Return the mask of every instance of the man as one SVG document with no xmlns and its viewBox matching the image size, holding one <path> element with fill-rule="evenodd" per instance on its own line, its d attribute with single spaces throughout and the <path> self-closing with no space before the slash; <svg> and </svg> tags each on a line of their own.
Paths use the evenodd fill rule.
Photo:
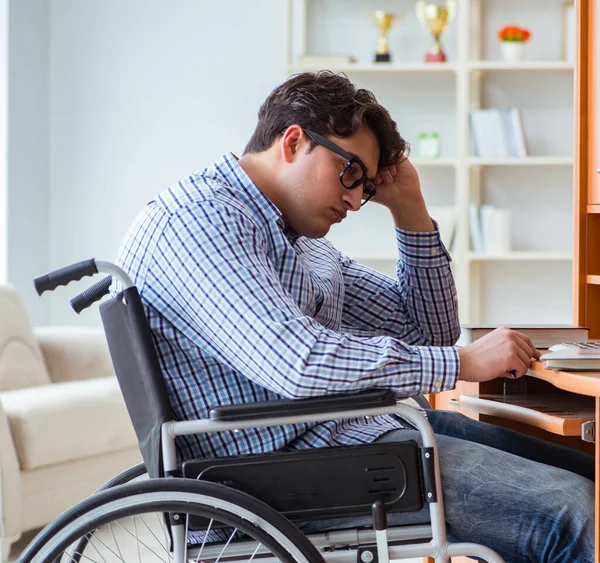
<svg viewBox="0 0 600 563">
<path fill-rule="evenodd" d="M 522 376 L 539 353 L 525 335 L 502 328 L 461 349 L 453 347 L 460 332 L 450 258 L 425 207 L 417 173 L 407 157 L 407 147 L 390 116 L 369 91 L 356 89 L 345 77 L 325 72 L 298 74 L 275 89 L 260 109 L 257 127 L 240 160 L 230 153 L 214 164 L 171 187 L 147 205 L 128 232 L 118 260 L 138 285 L 154 335 L 175 418 L 205 418 L 209 406 L 350 392 L 373 387 L 391 389 L 400 397 L 453 389 L 457 380 L 476 381 Z M 427 413 L 438 439 L 449 534 L 453 540 L 480 542 L 498 551 L 508 561 L 592 562 L 593 558 L 593 458 L 451 413 L 431 410 Z M 416 432 L 395 416 L 368 418 L 182 438 L 178 445 L 179 459 L 355 444 L 412 438 Z M 341 255 L 324 237 L 332 226 L 367 203 L 387 206 L 395 222 L 398 247 L 397 280 L 370 270 Z M 315 530 L 334 523 L 314 523 Z"/>
</svg>

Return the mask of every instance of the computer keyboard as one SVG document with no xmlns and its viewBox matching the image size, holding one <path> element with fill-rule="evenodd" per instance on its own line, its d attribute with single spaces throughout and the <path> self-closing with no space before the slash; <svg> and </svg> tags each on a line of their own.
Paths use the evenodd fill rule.
<svg viewBox="0 0 600 563">
<path fill-rule="evenodd" d="M 550 350 L 571 349 L 576 348 L 574 349 L 596 350 L 600 350 L 600 340 L 595 340 L 591 341 L 571 342 L 566 343 L 562 343 L 551 347 Z"/>
</svg>

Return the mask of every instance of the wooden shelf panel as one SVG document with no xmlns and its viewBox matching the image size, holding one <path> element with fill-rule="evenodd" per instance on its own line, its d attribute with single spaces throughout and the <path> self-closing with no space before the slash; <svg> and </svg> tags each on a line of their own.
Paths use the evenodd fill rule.
<svg viewBox="0 0 600 563">
<path fill-rule="evenodd" d="M 581 425 L 585 422 L 595 418 L 595 403 L 593 398 L 576 395 L 552 394 L 528 395 L 501 395 L 490 394 L 477 397 L 466 395 L 460 395 L 459 402 L 461 407 L 478 413 L 507 419 L 531 425 L 555 434 L 566 436 L 579 436 L 581 431 Z"/>
<path fill-rule="evenodd" d="M 587 275 L 586 278 L 586 282 L 589 284 L 596 285 L 600 285 L 600 275 Z"/>
</svg>

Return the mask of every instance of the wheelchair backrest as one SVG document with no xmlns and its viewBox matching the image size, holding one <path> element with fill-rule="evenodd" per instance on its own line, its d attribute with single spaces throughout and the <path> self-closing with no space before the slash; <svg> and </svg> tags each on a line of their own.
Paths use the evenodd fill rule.
<svg viewBox="0 0 600 563">
<path fill-rule="evenodd" d="M 173 419 L 172 412 L 150 329 L 137 288 L 135 286 L 124 290 L 100 305 L 100 312 L 114 369 L 131 419 L 138 438 L 140 448 L 149 476 L 153 478 L 162 476 L 161 449 L 161 427 L 162 423 Z"/>
</svg>

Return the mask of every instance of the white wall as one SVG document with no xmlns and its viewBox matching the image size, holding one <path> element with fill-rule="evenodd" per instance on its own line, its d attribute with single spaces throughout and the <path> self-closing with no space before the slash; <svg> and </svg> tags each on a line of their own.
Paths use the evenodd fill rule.
<svg viewBox="0 0 600 563">
<path fill-rule="evenodd" d="M 48 161 L 48 24 L 49 10 L 48 3 L 43 0 L 9 0 L 9 56 L 8 60 L 9 78 L 8 101 L 7 216 L 7 280 L 18 287 L 33 322 L 41 324 L 49 321 L 49 302 L 39 298 L 33 288 L 32 279 L 49 268 Z"/>
<path fill-rule="evenodd" d="M 8 51 L 9 6 L 8 0 L 0 0 L 0 283 L 6 282 L 7 242 L 6 207 L 7 154 L 8 128 Z"/>
<path fill-rule="evenodd" d="M 38 299 L 30 282 L 35 275 L 91 256 L 112 261 L 127 227 L 144 204 L 162 189 L 229 150 L 240 153 L 254 126 L 258 107 L 273 86 L 285 78 L 284 0 L 177 0 L 6 0 L 10 7 L 8 210 L 8 278 L 19 287 L 34 323 L 98 323 L 97 309 L 75 316 L 67 301 L 92 281 L 72 285 Z M 431 40 L 415 20 L 413 0 L 311 0 L 309 51 L 354 53 L 363 63 L 371 60 L 378 34 L 365 12 L 381 8 L 403 13 L 390 33 L 390 48 L 396 61 L 420 60 Z M 398 120 L 402 132 L 411 142 L 419 131 L 433 129 L 443 133 L 443 156 L 455 155 L 454 89 L 452 76 L 408 77 L 351 76 L 376 92 Z M 542 0 L 528 0 L 525 13 L 517 0 L 490 0 L 502 20 L 485 19 L 486 56 L 497 57 L 494 29 L 524 12 L 524 23 L 534 28 L 531 57 L 558 58 L 559 41 L 550 41 L 552 48 L 542 53 L 536 45 L 549 45 L 549 37 L 559 37 L 560 1 L 555 0 L 542 23 L 533 17 L 545 14 Z M 545 229 L 518 230 L 531 222 L 530 209 L 539 210 L 539 191 L 531 189 L 523 198 L 522 216 L 514 231 L 520 245 L 527 234 L 527 248 L 557 248 L 570 231 L 571 204 L 558 186 L 571 181 L 561 172 L 541 184 L 562 203 L 555 241 L 534 236 Z M 568 84 L 552 83 L 552 89 L 568 95 L 543 100 L 545 104 L 535 105 L 542 88 L 530 79 L 519 105 L 532 106 L 526 116 L 534 126 L 567 113 L 556 108 L 572 102 Z M 456 196 L 452 170 L 423 170 L 422 182 L 428 205 L 450 205 Z M 565 154 L 572 141 L 571 129 L 561 122 L 565 135 L 534 139 L 535 152 Z M 505 103 L 503 90 L 513 91 L 510 76 L 490 79 L 484 95 L 488 103 Z M 488 175 L 485 199 L 498 204 L 508 194 L 497 188 L 508 179 L 492 169 Z M 450 59 L 456 55 L 456 21 L 442 38 Z M 380 215 L 367 209 L 367 225 L 380 224 Z M 498 279 L 495 265 L 482 272 L 486 281 Z M 557 265 L 565 279 L 570 278 L 570 264 Z M 411 111 L 415 106 L 430 108 L 426 115 Z M 340 230 L 341 246 L 350 242 Z"/>
<path fill-rule="evenodd" d="M 54 268 L 89 257 L 112 260 L 130 223 L 146 201 L 178 179 L 211 162 L 228 150 L 240 153 L 254 128 L 258 107 L 275 84 L 285 79 L 284 2 L 280 0 L 220 0 L 216 2 L 185 0 L 170 3 L 163 0 L 52 0 L 50 9 L 49 116 L 50 268 Z M 92 281 L 57 290 L 51 297 L 51 323 L 97 323 L 97 311 L 87 310 L 78 319 L 68 306 L 67 299 Z"/>
</svg>

